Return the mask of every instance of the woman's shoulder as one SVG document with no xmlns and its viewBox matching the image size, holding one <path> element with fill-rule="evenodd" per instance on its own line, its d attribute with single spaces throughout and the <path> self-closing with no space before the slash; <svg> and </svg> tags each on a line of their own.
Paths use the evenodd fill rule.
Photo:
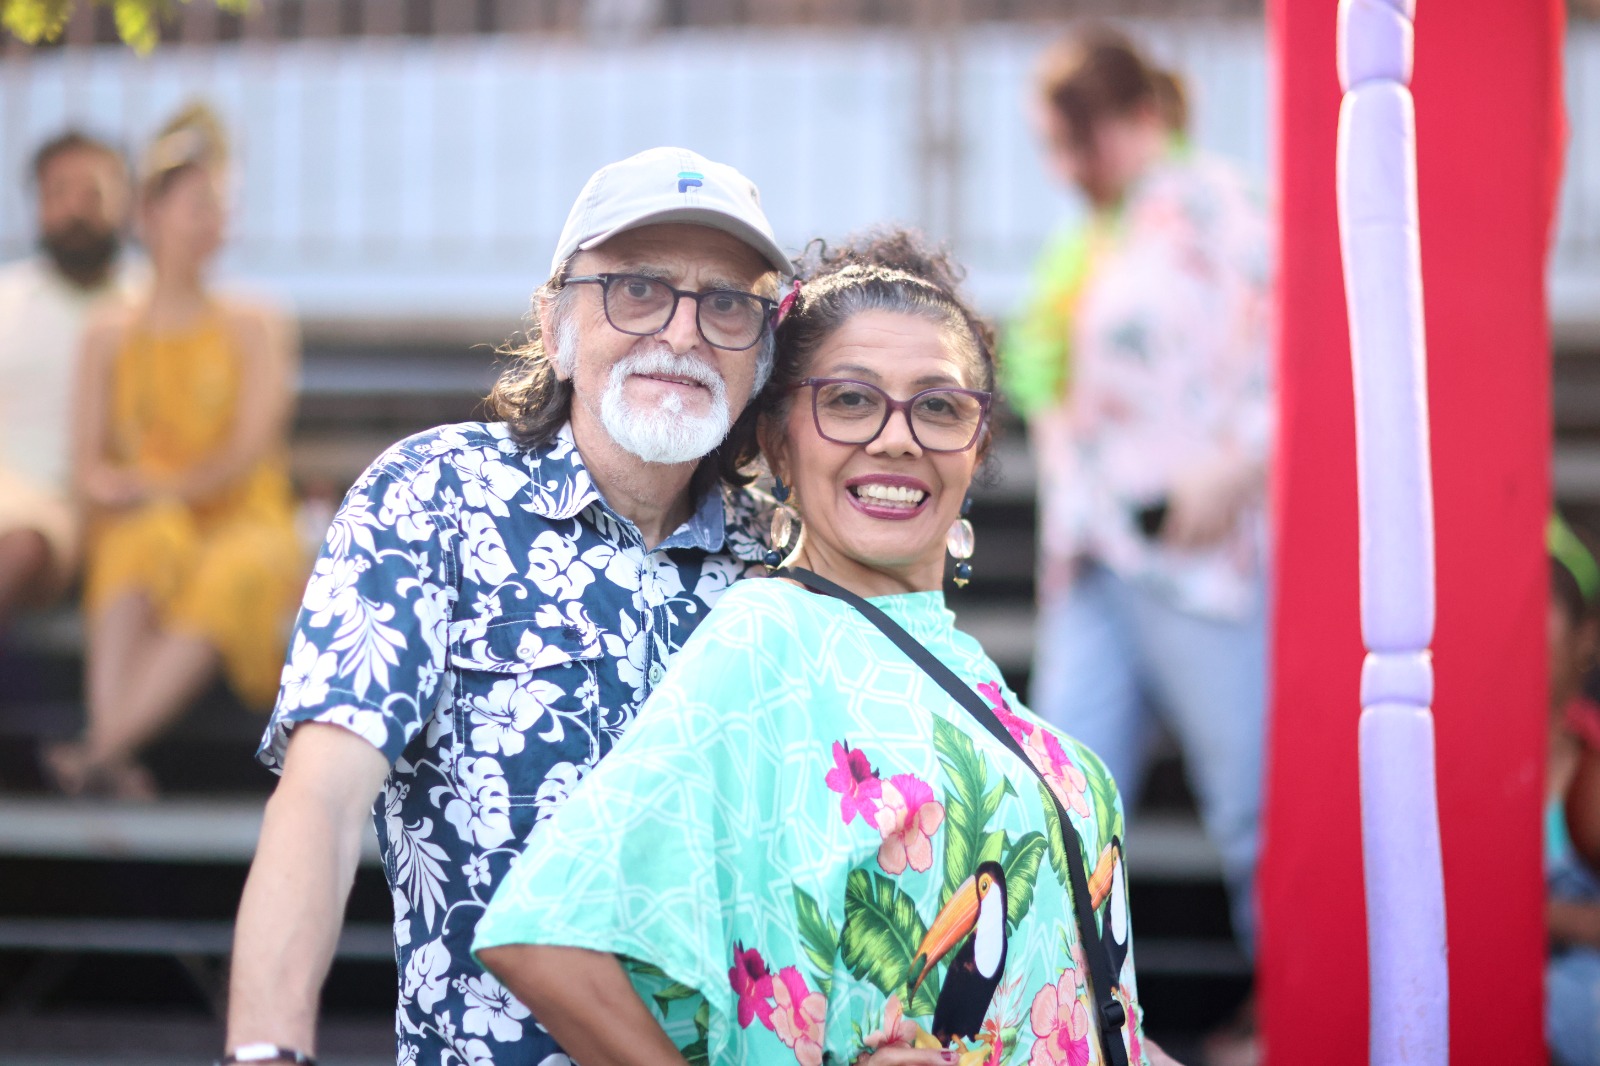
<svg viewBox="0 0 1600 1066">
<path fill-rule="evenodd" d="M 749 577 L 735 582 L 724 592 L 695 634 L 701 642 L 714 641 L 724 644 L 747 642 L 761 647 L 768 656 L 783 657 L 784 649 L 796 640 L 805 641 L 808 635 L 823 631 L 829 623 L 823 599 L 784 579 L 768 577 Z"/>
<path fill-rule="evenodd" d="M 251 293 L 229 293 L 215 298 L 215 305 L 223 321 L 236 336 L 247 343 L 257 343 L 281 336 L 290 328 L 293 318 L 283 306 L 266 297 Z"/>
</svg>

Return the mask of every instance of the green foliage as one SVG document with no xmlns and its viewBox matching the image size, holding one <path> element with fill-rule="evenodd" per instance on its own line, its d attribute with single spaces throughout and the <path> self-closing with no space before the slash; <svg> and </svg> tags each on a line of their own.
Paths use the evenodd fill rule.
<svg viewBox="0 0 1600 1066">
<path fill-rule="evenodd" d="M 1121 836 L 1121 826 L 1116 801 L 1117 797 L 1116 786 L 1109 773 L 1097 759 L 1087 759 L 1083 767 L 1088 783 L 1088 791 L 1093 801 L 1097 840 L 1096 852 L 1109 844 L 1113 836 Z"/>
<path fill-rule="evenodd" d="M 1047 826 L 1046 830 L 1049 864 L 1063 887 L 1070 891 L 1070 878 L 1068 861 L 1062 845 L 1063 836 L 1058 812 L 1054 796 L 1042 782 L 1038 787 L 1039 796 L 1044 810 Z"/>
<path fill-rule="evenodd" d="M 942 796 L 945 809 L 944 887 L 941 896 L 941 908 L 952 897 L 959 886 L 975 873 L 977 866 L 984 861 L 999 861 L 1005 844 L 1003 831 L 986 829 L 1011 786 L 1003 778 L 1001 784 L 989 790 L 987 763 L 976 751 L 970 737 L 943 719 L 935 719 L 935 746 L 951 783 Z"/>
<path fill-rule="evenodd" d="M 697 1039 L 688 1046 L 682 1049 L 682 1053 L 689 1066 L 709 1066 L 708 1034 L 709 1030 L 709 1002 L 703 1001 L 693 1020 L 697 1033 Z"/>
<path fill-rule="evenodd" d="M 831 981 L 839 945 L 839 934 L 831 919 L 822 913 L 815 899 L 797 886 L 793 889 L 799 933 L 808 958 L 814 968 L 816 982 L 823 995 L 831 997 Z"/>
<path fill-rule="evenodd" d="M 846 886 L 845 921 L 840 940 L 840 957 L 854 978 L 868 981 L 886 995 L 898 994 L 904 999 L 910 980 L 917 976 L 910 971 L 927 928 L 911 899 L 889 878 L 858 868 L 850 873 Z M 908 1015 L 929 1015 L 936 1005 L 938 987 L 937 974 L 931 974 L 905 1009 Z"/>
<path fill-rule="evenodd" d="M 1029 832 L 1010 845 L 1001 864 L 1005 874 L 1007 893 L 1007 921 L 1012 932 L 1027 914 L 1034 896 L 1037 878 L 1047 849 L 1045 838 L 1039 832 Z"/>
<path fill-rule="evenodd" d="M 193 0 L 0 0 L 0 25 L 15 38 L 30 45 L 57 40 L 66 28 L 76 4 L 82 2 L 111 8 L 118 33 L 124 42 L 140 54 L 147 54 L 159 42 L 162 23 L 174 22 L 180 6 Z M 216 3 L 220 10 L 242 15 L 248 10 L 251 0 L 201 0 Z"/>
</svg>

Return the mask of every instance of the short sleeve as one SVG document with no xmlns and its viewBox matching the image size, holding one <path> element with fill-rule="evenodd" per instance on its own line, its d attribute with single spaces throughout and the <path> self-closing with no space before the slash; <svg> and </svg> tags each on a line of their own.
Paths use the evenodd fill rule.
<svg viewBox="0 0 1600 1066">
<path fill-rule="evenodd" d="M 340 725 L 369 741 L 393 763 L 431 715 L 445 667 L 447 625 L 454 593 L 451 523 L 432 502 L 437 480 L 428 464 L 393 451 L 376 461 L 348 493 L 332 522 L 310 578 L 292 636 L 277 702 L 257 757 L 270 768 L 280 772 L 289 734 L 298 723 L 314 721 Z"/>
<path fill-rule="evenodd" d="M 729 944 L 735 935 L 735 900 L 762 892 L 774 879 L 770 843 L 786 836 L 783 754 L 797 739 L 786 733 L 805 728 L 805 687 L 781 661 L 783 641 L 761 640 L 763 622 L 742 607 L 744 584 L 731 591 L 679 652 L 668 674 L 621 742 L 547 822 L 536 831 L 478 924 L 473 951 L 511 944 L 557 945 L 609 952 L 632 960 L 633 969 L 656 972 L 705 999 L 711 1060 L 735 1038 L 736 1003 L 729 978 Z"/>
</svg>

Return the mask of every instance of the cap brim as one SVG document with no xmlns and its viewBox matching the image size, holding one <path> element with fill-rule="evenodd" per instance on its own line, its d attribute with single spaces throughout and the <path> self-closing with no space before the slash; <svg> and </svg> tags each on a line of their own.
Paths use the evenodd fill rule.
<svg viewBox="0 0 1600 1066">
<path fill-rule="evenodd" d="M 679 207 L 644 215 L 580 243 L 578 250 L 591 250 L 621 233 L 647 225 L 677 223 L 701 225 L 727 233 L 754 249 L 780 274 L 786 277 L 794 273 L 794 263 L 773 240 L 754 227 L 733 216 L 718 211 L 697 207 Z"/>
</svg>

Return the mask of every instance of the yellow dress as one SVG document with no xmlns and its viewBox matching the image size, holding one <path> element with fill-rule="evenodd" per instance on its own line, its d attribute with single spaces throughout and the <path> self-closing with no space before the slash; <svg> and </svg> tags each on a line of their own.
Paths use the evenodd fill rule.
<svg viewBox="0 0 1600 1066">
<path fill-rule="evenodd" d="M 207 638 L 220 652 L 226 678 L 239 697 L 252 706 L 270 707 L 278 687 L 290 624 L 307 576 L 306 559 L 297 535 L 286 457 L 278 448 L 210 499 L 191 504 L 174 495 L 128 510 L 104 514 L 92 525 L 85 598 L 91 616 L 128 591 L 141 591 L 153 602 L 165 627 Z M 223 448 L 233 431 L 240 398 L 241 356 L 222 309 L 215 307 L 182 332 L 154 333 L 137 324 L 131 328 L 113 362 L 109 398 L 108 458 L 158 483 L 180 483 L 186 472 Z"/>
</svg>

